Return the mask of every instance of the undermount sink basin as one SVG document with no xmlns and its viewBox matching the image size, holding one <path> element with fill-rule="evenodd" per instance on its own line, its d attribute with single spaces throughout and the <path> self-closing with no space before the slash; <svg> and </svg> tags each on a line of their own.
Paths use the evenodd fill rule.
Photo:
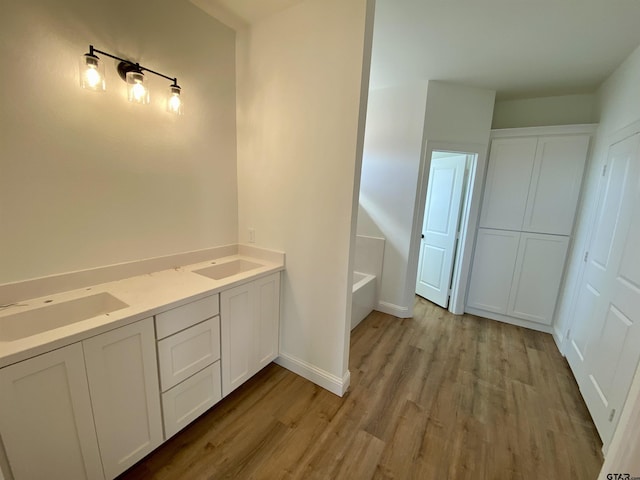
<svg viewBox="0 0 640 480">
<path fill-rule="evenodd" d="M 48 331 L 128 307 L 128 305 L 108 293 L 103 292 L 71 300 L 48 304 L 42 307 L 5 316 L 0 316 L 0 341 L 5 342 L 13 341 Z"/>
<path fill-rule="evenodd" d="M 215 280 L 220 280 L 231 276 L 249 271 L 262 267 L 264 266 L 250 261 L 239 259 L 228 262 L 214 265 L 194 271 L 196 273 Z"/>
</svg>

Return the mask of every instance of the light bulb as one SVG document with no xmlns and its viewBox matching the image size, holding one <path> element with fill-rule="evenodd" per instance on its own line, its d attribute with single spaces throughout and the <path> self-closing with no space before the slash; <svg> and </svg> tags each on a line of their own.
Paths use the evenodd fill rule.
<svg viewBox="0 0 640 480">
<path fill-rule="evenodd" d="M 102 79 L 101 76 L 94 66 L 89 66 L 85 72 L 85 80 L 87 84 L 90 88 L 94 89 L 98 86 Z"/>
<path fill-rule="evenodd" d="M 92 54 L 84 54 L 80 61 L 80 83 L 82 88 L 94 91 L 104 91 L 106 86 L 104 76 L 104 66 L 98 57 Z"/>
<path fill-rule="evenodd" d="M 148 104 L 150 99 L 149 96 L 149 92 L 147 88 L 144 84 L 144 76 L 142 72 L 131 71 L 126 73 L 126 79 L 128 90 L 128 98 L 130 102 L 142 104 Z"/>
<path fill-rule="evenodd" d="M 183 112 L 183 102 L 181 96 L 181 88 L 175 84 L 169 87 L 169 95 L 167 101 L 167 111 L 174 114 L 181 115 Z"/>
</svg>

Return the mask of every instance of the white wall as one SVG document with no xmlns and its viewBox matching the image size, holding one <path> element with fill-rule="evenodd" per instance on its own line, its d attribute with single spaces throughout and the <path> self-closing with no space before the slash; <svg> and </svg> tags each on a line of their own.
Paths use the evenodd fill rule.
<svg viewBox="0 0 640 480">
<path fill-rule="evenodd" d="M 189 3 L 164 0 L 151 3 L 140 0 L 99 2 L 31 0 L 27 2 L 4 2 L 0 19 L 0 56 L 4 63 L 0 92 L 0 144 L 2 148 L 0 167 L 0 283 L 237 242 L 237 186 L 236 177 L 234 32 L 206 15 Z M 105 58 L 107 91 L 101 94 L 80 89 L 77 64 L 92 42 L 95 47 L 133 60 L 177 78 L 184 89 L 185 115 L 179 119 L 167 113 L 162 100 L 170 82 L 150 75 L 151 105 L 142 106 L 127 103 L 125 85 L 115 72 L 115 61 Z"/>
<path fill-rule="evenodd" d="M 280 363 L 338 393 L 348 384 L 348 339 L 351 298 L 351 254 L 354 188 L 359 170 L 358 146 L 361 97 L 367 0 L 307 0 L 252 26 L 239 43 L 240 66 L 238 132 L 239 229 L 241 241 L 248 241 L 248 228 L 255 228 L 256 242 L 262 246 L 284 250 L 287 254 L 281 314 Z"/>
<path fill-rule="evenodd" d="M 388 88 L 370 92 L 361 183 L 358 235 L 385 236 L 386 242 L 379 309 L 400 317 L 411 317 L 413 305 L 419 236 L 413 233 L 414 223 L 421 224 L 422 219 L 417 219 L 417 191 L 423 153 L 427 141 L 487 145 L 489 139 L 495 92 L 432 81 L 426 90 L 422 85 Z"/>
<path fill-rule="evenodd" d="M 597 123 L 597 100 L 595 94 L 577 94 L 569 95 L 510 100 L 496 100 L 494 110 L 492 128 L 496 129 L 509 128 Z"/>
<path fill-rule="evenodd" d="M 408 259 L 417 181 L 421 154 L 427 89 L 425 84 L 369 91 L 369 97 L 361 182 L 357 231 L 359 235 L 384 237 L 386 241 L 379 300 L 382 304 L 379 308 L 399 316 L 406 316 L 408 308 L 405 304 L 405 278 Z"/>
</svg>

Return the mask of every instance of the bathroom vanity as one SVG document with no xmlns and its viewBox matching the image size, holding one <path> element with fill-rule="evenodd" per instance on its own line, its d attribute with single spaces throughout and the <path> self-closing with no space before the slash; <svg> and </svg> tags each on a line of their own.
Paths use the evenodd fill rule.
<svg viewBox="0 0 640 480">
<path fill-rule="evenodd" d="M 210 408 L 278 356 L 280 277 L 284 264 L 284 254 L 268 252 L 258 258 L 238 254 L 19 302 L 0 311 L 0 435 L 4 452 L 4 475 L 6 480 L 39 478 L 112 479 L 141 459 Z"/>
</svg>

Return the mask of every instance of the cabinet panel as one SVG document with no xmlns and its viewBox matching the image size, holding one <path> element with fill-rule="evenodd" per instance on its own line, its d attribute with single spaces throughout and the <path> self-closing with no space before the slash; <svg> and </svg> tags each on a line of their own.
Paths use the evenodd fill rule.
<svg viewBox="0 0 640 480">
<path fill-rule="evenodd" d="M 222 292 L 220 297 L 221 303 L 221 353 L 222 375 L 222 386 L 223 396 L 227 395 L 240 385 L 252 375 L 251 369 L 253 356 L 254 298 L 254 291 L 252 284 L 248 283 Z"/>
<path fill-rule="evenodd" d="M 221 363 L 223 396 L 227 395 L 276 357 L 278 353 L 279 325 L 280 272 L 228 290 L 221 293 Z"/>
<path fill-rule="evenodd" d="M 93 419 L 81 344 L 77 343 L 7 367 L 0 369 L 0 428 L 7 455 L 10 459 L 13 474 L 16 479 L 104 479 Z"/>
<path fill-rule="evenodd" d="M 552 136 L 539 138 L 536 153 L 536 157 L 528 197 L 527 206 L 522 229 L 529 232 L 533 232 L 566 235 L 571 233 L 582 181 L 584 168 L 587 156 L 590 136 L 584 135 L 573 135 L 571 136 Z"/>
<path fill-rule="evenodd" d="M 217 361 L 171 389 L 162 395 L 163 411 L 165 431 L 167 439 L 172 436 L 209 409 L 222 398 L 221 383 L 220 362 Z"/>
<path fill-rule="evenodd" d="M 215 317 L 164 339 L 158 342 L 158 357 L 162 392 L 167 390 L 220 358 L 220 336 L 219 317 Z"/>
<path fill-rule="evenodd" d="M 255 281 L 256 289 L 257 331 L 259 334 L 256 340 L 257 370 L 261 369 L 277 357 L 279 349 L 279 308 L 280 286 L 280 273 L 272 275 Z"/>
<path fill-rule="evenodd" d="M 187 328 L 209 318 L 213 317 L 219 313 L 219 306 L 218 293 L 204 298 L 161 313 L 155 316 L 157 334 L 157 338 L 161 339 Z"/>
<path fill-rule="evenodd" d="M 520 232 L 479 229 L 477 237 L 473 264 L 467 302 L 468 306 L 506 315 L 509 302 L 509 295 L 511 288 L 520 237 Z"/>
<path fill-rule="evenodd" d="M 551 325 L 563 272 L 568 244 L 568 237 L 550 235 L 522 233 L 511 291 L 508 314 L 515 317 L 544 324 Z"/>
<path fill-rule="evenodd" d="M 497 139 L 492 141 L 480 221 L 480 226 L 486 228 L 494 228 L 512 230 L 521 230 L 527 203 L 527 199 L 535 157 L 537 138 L 515 138 L 513 139 Z"/>
<path fill-rule="evenodd" d="M 113 478 L 142 458 L 162 443 L 163 438 L 153 320 L 149 318 L 130 325 L 99 335 L 83 341 L 87 374 L 93 407 L 95 423 L 105 474 L 109 478 Z"/>
</svg>

